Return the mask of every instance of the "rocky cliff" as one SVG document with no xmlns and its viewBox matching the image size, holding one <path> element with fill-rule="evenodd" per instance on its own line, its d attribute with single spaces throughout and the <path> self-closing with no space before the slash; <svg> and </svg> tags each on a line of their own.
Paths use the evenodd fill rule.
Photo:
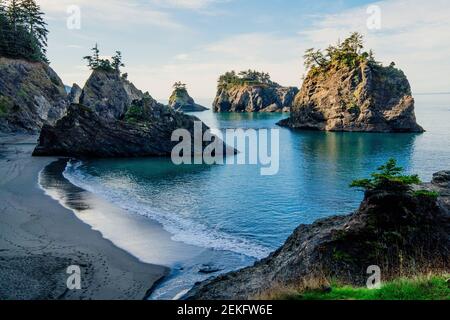
<svg viewBox="0 0 450 320">
<path fill-rule="evenodd" d="M 94 70 L 85 85 L 79 98 L 78 103 L 87 107 L 93 110 L 99 115 L 104 118 L 118 119 L 124 115 L 131 104 L 134 100 L 142 99 L 144 95 L 142 91 L 138 90 L 133 84 L 121 76 L 119 72 L 99 70 Z"/>
<path fill-rule="evenodd" d="M 289 112 L 295 97 L 299 89 L 292 87 L 283 87 L 271 80 L 268 73 L 251 70 L 236 73 L 235 71 L 227 72 L 219 77 L 217 94 L 213 104 L 213 108 L 214 112 Z"/>
<path fill-rule="evenodd" d="M 338 131 L 392 132 L 424 132 L 423 128 L 417 124 L 414 109 L 414 103 L 409 82 L 403 72 L 397 69 L 393 65 L 386 67 L 367 61 L 363 61 L 354 66 L 342 65 L 334 65 L 325 70 L 311 70 L 305 79 L 300 92 L 296 97 L 290 118 L 281 122 L 280 125 L 296 129 Z"/>
<path fill-rule="evenodd" d="M 53 123 L 64 115 L 68 104 L 64 85 L 58 76 L 47 64 L 38 62 L 29 62 L 24 60 L 12 59 L 0 57 L 0 132 L 38 132 L 44 123 Z"/>
<path fill-rule="evenodd" d="M 337 216 L 321 220 L 311 225 L 302 225 L 296 229 L 283 246 L 267 258 L 246 269 L 224 275 L 197 285 L 187 296 L 188 299 L 249 299 L 256 298 L 272 289 L 300 287 L 314 279 L 332 279 L 345 283 L 364 286 L 368 278 L 367 267 L 375 265 L 380 267 L 383 281 L 403 275 L 412 275 L 434 271 L 450 271 L 450 171 L 435 174 L 432 182 L 418 187 L 438 193 L 439 197 L 424 193 L 392 191 L 368 191 L 359 209 L 349 216 Z"/>
<path fill-rule="evenodd" d="M 276 85 L 257 84 L 255 85 L 245 84 L 243 85 L 238 85 L 225 88 L 219 88 L 213 104 L 213 108 L 214 112 L 290 112 L 291 107 L 295 97 L 298 92 L 298 89 L 293 87 L 283 87 Z"/>
<path fill-rule="evenodd" d="M 199 112 L 208 110 L 208 108 L 202 106 L 195 103 L 194 99 L 188 93 L 187 89 L 183 88 L 176 88 L 173 92 L 169 100 L 169 107 L 170 107 L 177 111 L 186 112 Z"/>
<path fill-rule="evenodd" d="M 70 104 L 79 104 L 81 95 L 82 95 L 83 91 L 75 82 L 70 89 L 68 97 L 68 100 Z"/>
</svg>

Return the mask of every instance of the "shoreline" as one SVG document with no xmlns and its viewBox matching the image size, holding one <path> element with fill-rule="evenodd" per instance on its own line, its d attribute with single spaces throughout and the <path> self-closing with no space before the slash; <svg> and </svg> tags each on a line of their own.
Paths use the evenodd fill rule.
<svg viewBox="0 0 450 320">
<path fill-rule="evenodd" d="M 2 178 L 0 186 L 0 300 L 15 300 L 33 299 L 44 300 L 53 299 L 82 300 L 116 300 L 120 299 L 139 300 L 148 298 L 152 291 L 169 273 L 169 268 L 143 262 L 128 252 L 117 246 L 77 217 L 72 210 L 66 208 L 46 194 L 38 185 L 38 176 L 44 168 L 59 159 L 55 158 L 34 158 L 30 156 L 36 144 L 37 136 L 18 135 L 14 136 L 0 136 L 0 174 Z M 81 290 L 68 290 L 66 283 L 69 276 L 66 271 L 70 265 L 79 265 L 81 270 Z"/>
</svg>

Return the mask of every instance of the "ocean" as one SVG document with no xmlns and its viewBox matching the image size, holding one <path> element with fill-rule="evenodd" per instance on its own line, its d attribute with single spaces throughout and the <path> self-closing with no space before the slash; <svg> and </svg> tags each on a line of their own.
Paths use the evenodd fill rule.
<svg viewBox="0 0 450 320">
<path fill-rule="evenodd" d="M 128 159 L 73 161 L 66 167 L 64 175 L 71 183 L 90 192 L 120 208 L 129 215 L 157 222 L 170 236 L 172 241 L 201 249 L 178 260 L 174 257 L 167 263 L 173 270 L 171 275 L 157 287 L 151 299 L 168 299 L 179 298 L 196 282 L 221 273 L 246 266 L 266 256 L 281 245 L 298 225 L 311 223 L 318 219 L 334 215 L 350 213 L 356 209 L 364 195 L 359 191 L 348 187 L 354 179 L 368 177 L 376 168 L 391 158 L 396 158 L 408 173 L 417 173 L 425 181 L 430 180 L 433 173 L 442 170 L 450 170 L 450 94 L 416 96 L 416 113 L 418 121 L 427 131 L 423 134 L 331 133 L 324 132 L 294 131 L 278 127 L 276 123 L 288 115 L 278 114 L 215 114 L 209 111 L 194 114 L 212 128 L 219 130 L 231 128 L 256 129 L 280 129 L 280 165 L 278 174 L 271 176 L 261 176 L 259 165 L 173 165 L 170 159 Z M 151 241 L 153 235 L 150 231 L 147 240 Z M 162 261 L 149 261 L 158 265 Z M 147 237 L 142 231 L 140 237 Z"/>
</svg>

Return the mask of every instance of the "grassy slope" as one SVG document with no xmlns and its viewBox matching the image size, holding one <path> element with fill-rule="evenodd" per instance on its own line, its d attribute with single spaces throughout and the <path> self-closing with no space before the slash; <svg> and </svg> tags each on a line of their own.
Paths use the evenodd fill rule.
<svg viewBox="0 0 450 320">
<path fill-rule="evenodd" d="M 327 292 L 316 290 L 299 293 L 291 293 L 278 296 L 283 300 L 450 300 L 450 285 L 447 281 L 448 277 L 440 276 L 434 276 L 428 278 L 406 279 L 401 279 L 386 283 L 378 290 L 372 290 L 365 288 L 356 288 L 348 286 L 333 285 L 331 292 Z"/>
</svg>

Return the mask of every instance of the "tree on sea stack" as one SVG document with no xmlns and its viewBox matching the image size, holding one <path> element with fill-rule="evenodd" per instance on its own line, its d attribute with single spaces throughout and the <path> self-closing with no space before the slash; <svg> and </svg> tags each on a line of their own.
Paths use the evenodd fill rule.
<svg viewBox="0 0 450 320">
<path fill-rule="evenodd" d="M 112 56 L 111 59 L 105 58 L 105 59 L 100 57 L 100 51 L 97 44 L 91 49 L 93 55 L 86 56 L 82 58 L 87 61 L 89 68 L 94 71 L 98 71 L 99 70 L 107 72 L 116 72 L 120 75 L 120 68 L 126 66 L 122 61 L 122 55 L 121 51 L 116 51 L 116 55 Z M 125 79 L 128 76 L 126 75 Z"/>
</svg>

